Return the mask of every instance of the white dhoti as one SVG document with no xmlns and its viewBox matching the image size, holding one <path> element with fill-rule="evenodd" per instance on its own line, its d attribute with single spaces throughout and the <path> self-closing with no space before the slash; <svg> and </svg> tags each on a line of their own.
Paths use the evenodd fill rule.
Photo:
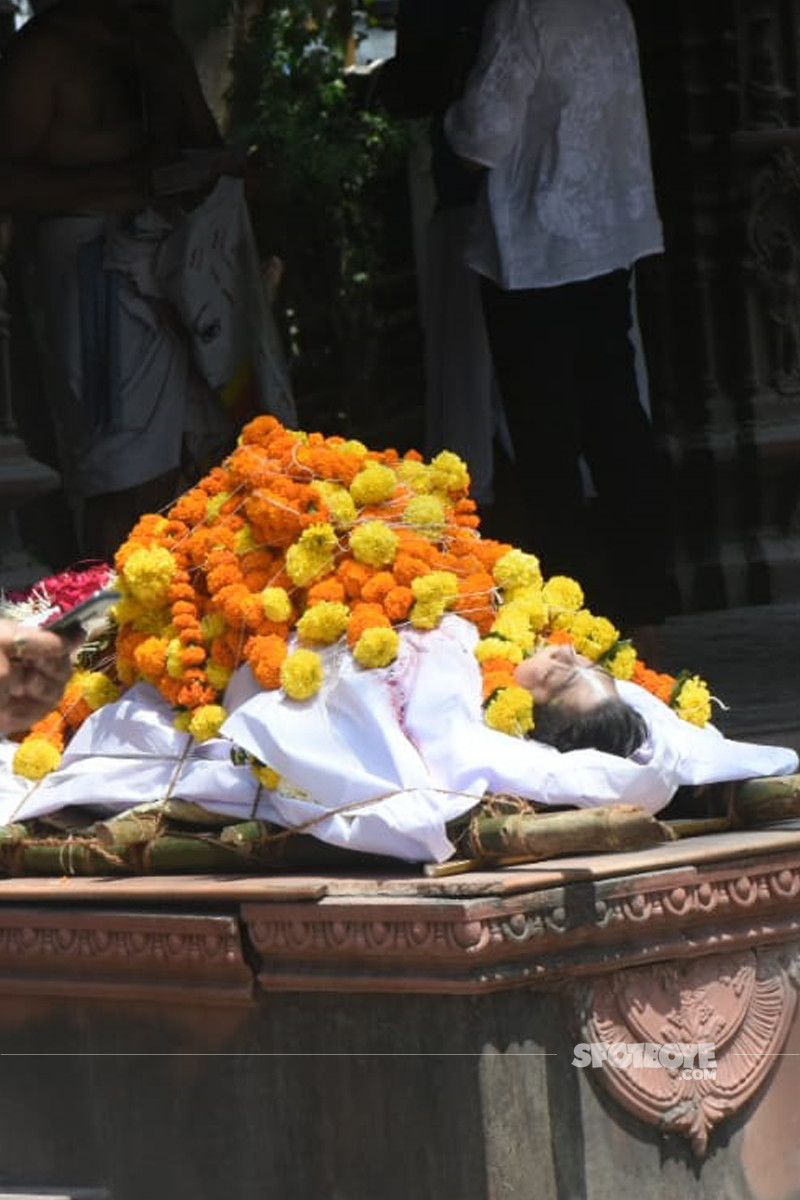
<svg viewBox="0 0 800 1200">
<path fill-rule="evenodd" d="M 193 212 L 166 217 L 150 209 L 125 220 L 106 214 L 71 215 L 44 220 L 37 229 L 28 275 L 28 295 L 69 496 L 80 498 L 126 489 L 167 473 L 180 465 L 186 443 L 198 462 L 214 458 L 231 443 L 241 416 L 225 404 L 252 379 L 249 413 L 266 410 L 291 423 L 296 413 L 263 287 L 240 181 L 225 178 Z"/>
</svg>

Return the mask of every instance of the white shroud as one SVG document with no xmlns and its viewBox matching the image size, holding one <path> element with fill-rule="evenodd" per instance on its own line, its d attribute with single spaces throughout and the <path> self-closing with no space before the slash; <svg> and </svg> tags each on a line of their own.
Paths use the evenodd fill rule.
<svg viewBox="0 0 800 1200">
<path fill-rule="evenodd" d="M 430 633 L 403 632 L 398 661 L 385 670 L 361 670 L 347 652 L 326 650 L 326 681 L 316 698 L 300 705 L 278 692 L 261 692 L 247 666 L 235 674 L 225 699 L 231 715 L 220 738 L 199 746 L 173 729 L 170 709 L 153 689 L 141 684 L 88 720 L 70 744 L 60 769 L 35 787 L 9 773 L 0 774 L 0 822 L 30 818 L 68 805 L 91 804 L 113 811 L 169 796 L 194 801 L 209 809 L 245 819 L 252 816 L 305 830 L 332 844 L 413 861 L 444 861 L 453 851 L 445 823 L 471 809 L 486 791 L 508 792 L 550 804 L 572 804 L 589 807 L 623 800 L 656 812 L 667 804 L 678 786 L 794 772 L 798 757 L 792 750 L 726 740 L 714 727 L 699 729 L 681 720 L 664 704 L 633 684 L 619 684 L 621 695 L 644 716 L 650 733 L 644 746 L 629 760 L 589 750 L 562 753 L 533 741 L 515 739 L 487 728 L 482 719 L 480 670 L 472 652 L 477 635 L 473 626 L 454 616 Z M 282 781 L 278 791 L 260 791 L 248 767 L 235 766 L 229 757 L 232 741 L 280 773 Z"/>
</svg>

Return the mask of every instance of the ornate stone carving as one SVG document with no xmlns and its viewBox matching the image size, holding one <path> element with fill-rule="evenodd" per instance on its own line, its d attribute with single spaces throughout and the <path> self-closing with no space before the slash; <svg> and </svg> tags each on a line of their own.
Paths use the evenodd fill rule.
<svg viewBox="0 0 800 1200">
<path fill-rule="evenodd" d="M 736 1114 L 759 1090 L 774 1066 L 789 1033 L 797 1003 L 797 969 L 800 962 L 800 945 L 774 950 L 753 950 L 680 962 L 662 963 L 618 972 L 587 984 L 578 998 L 582 1042 L 629 1046 L 713 1043 L 716 1067 L 708 1071 L 626 1061 L 627 1054 L 614 1054 L 594 1073 L 608 1091 L 628 1110 L 646 1123 L 687 1138 L 698 1156 L 706 1154 L 709 1137 L 715 1126 Z"/>
<path fill-rule="evenodd" d="M 198 1001 L 208 1003 L 249 999 L 252 994 L 252 976 L 244 960 L 237 922 L 232 917 L 40 909 L 4 909 L 0 913 L 0 989 L 5 993 L 22 993 L 141 998 L 181 994 L 188 985 Z"/>
<path fill-rule="evenodd" d="M 315 904 L 246 903 L 241 912 L 256 955 L 260 960 L 259 981 L 266 990 L 323 990 L 449 992 L 485 992 L 590 975 L 619 966 L 709 954 L 722 947 L 731 951 L 800 938 L 800 865 L 794 858 L 707 867 L 700 873 L 690 868 L 658 875 L 592 881 L 511 898 L 444 902 L 419 898 L 327 898 Z"/>
<path fill-rule="evenodd" d="M 754 177 L 752 183 L 752 201 L 747 221 L 748 266 L 753 271 L 767 324 L 770 383 L 781 395 L 795 395 L 800 389 L 800 214 L 800 163 L 794 151 L 784 145 Z"/>
</svg>

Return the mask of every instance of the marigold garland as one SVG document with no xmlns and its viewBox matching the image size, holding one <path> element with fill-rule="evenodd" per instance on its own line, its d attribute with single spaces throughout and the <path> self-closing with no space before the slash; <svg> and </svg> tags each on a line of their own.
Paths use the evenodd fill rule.
<svg viewBox="0 0 800 1200">
<path fill-rule="evenodd" d="M 247 662 L 260 686 L 300 702 L 310 699 L 324 683 L 323 660 L 315 650 L 343 640 L 361 669 L 384 669 L 399 653 L 398 626 L 432 629 L 451 611 L 474 623 L 481 635 L 475 651 L 482 670 L 486 723 L 516 737 L 531 732 L 535 718 L 530 693 L 515 684 L 514 667 L 544 642 L 564 642 L 606 666 L 617 679 L 633 679 L 672 706 L 684 719 L 703 725 L 710 717 L 710 695 L 697 675 L 675 678 L 648 670 L 611 622 L 586 610 L 581 586 L 563 575 L 543 580 L 537 556 L 479 536 L 466 466 L 455 454 L 442 452 L 427 465 L 416 452 L 370 451 L 359 442 L 287 430 L 274 417 L 262 416 L 247 424 L 232 455 L 174 503 L 167 515 L 145 514 L 114 557 L 122 597 L 114 613 L 117 628 L 114 661 L 103 673 L 78 672 L 68 687 L 57 711 L 38 723 L 18 749 L 14 770 L 34 780 L 56 767 L 67 739 L 91 712 L 140 680 L 153 684 L 176 710 L 176 723 L 200 741 L 216 736 L 225 717 L 222 695 L 235 668 Z M 263 786 L 275 786 L 276 774 L 264 767 Z"/>
</svg>

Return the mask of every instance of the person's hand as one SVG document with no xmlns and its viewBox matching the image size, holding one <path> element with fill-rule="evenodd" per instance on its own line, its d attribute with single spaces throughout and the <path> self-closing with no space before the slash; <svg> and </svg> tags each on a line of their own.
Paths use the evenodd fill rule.
<svg viewBox="0 0 800 1200">
<path fill-rule="evenodd" d="M 9 620 L 0 620 L 0 735 L 24 731 L 54 708 L 58 703 L 72 672 L 71 652 L 79 644 L 47 630 L 24 626 Z"/>
</svg>

